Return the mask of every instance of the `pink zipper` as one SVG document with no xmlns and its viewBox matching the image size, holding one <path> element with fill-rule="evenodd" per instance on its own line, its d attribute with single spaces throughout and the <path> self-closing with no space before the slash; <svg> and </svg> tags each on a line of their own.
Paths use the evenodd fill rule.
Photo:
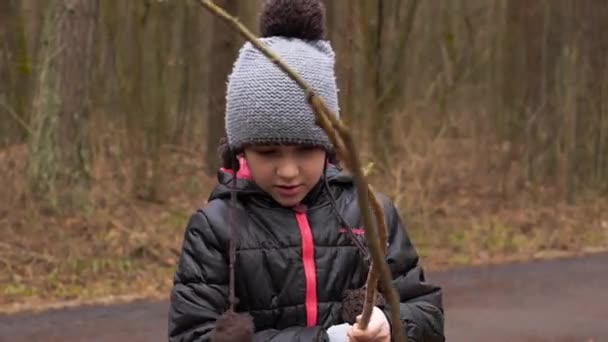
<svg viewBox="0 0 608 342">
<path fill-rule="evenodd" d="M 307 326 L 316 326 L 317 324 L 318 307 L 317 298 L 317 285 L 314 244 L 314 240 L 312 232 L 306 213 L 306 206 L 300 205 L 294 208 L 296 218 L 301 235 L 302 247 L 302 258 L 306 281 L 306 310 Z"/>
</svg>

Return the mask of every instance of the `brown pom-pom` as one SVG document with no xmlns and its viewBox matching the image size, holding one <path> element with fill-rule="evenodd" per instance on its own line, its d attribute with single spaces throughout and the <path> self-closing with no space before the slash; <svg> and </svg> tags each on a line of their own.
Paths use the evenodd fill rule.
<svg viewBox="0 0 608 342">
<path fill-rule="evenodd" d="M 216 325 L 211 335 L 211 342 L 249 342 L 253 340 L 255 329 L 252 317 L 248 314 L 241 314 L 231 311 L 227 311 L 217 320 Z"/>
<path fill-rule="evenodd" d="M 358 288 L 360 289 L 349 290 L 345 291 L 342 302 L 342 311 L 341 313 L 343 321 L 353 325 L 356 321 L 356 317 L 362 314 L 366 293 L 366 288 Z M 378 306 L 380 308 L 384 308 L 386 304 L 384 297 L 377 290 L 376 295 L 376 299 L 375 306 Z"/>
<path fill-rule="evenodd" d="M 321 0 L 266 0 L 265 4 L 259 19 L 259 26 L 261 37 L 280 36 L 298 38 L 306 40 L 316 40 L 324 38 L 325 30 L 325 10 Z"/>
</svg>

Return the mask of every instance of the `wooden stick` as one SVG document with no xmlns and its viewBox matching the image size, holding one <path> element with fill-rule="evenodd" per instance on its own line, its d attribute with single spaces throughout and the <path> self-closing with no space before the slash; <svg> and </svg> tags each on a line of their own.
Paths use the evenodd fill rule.
<svg viewBox="0 0 608 342">
<path fill-rule="evenodd" d="M 370 252 L 372 256 L 372 264 L 377 265 L 380 272 L 380 279 L 384 288 L 384 292 L 391 309 L 391 317 L 393 330 L 392 336 L 397 341 L 406 341 L 400 318 L 400 303 L 398 295 L 392 285 L 392 276 L 385 259 L 381 250 L 380 242 L 374 220 L 372 220 L 370 211 L 369 190 L 359 159 L 356 153 L 351 153 L 351 170 L 354 175 L 355 184 L 359 190 L 358 195 L 359 202 L 363 223 L 365 227 L 365 234 L 370 248 Z M 343 138 L 347 149 L 351 151 L 355 151 L 354 142 L 349 132 L 345 130 Z M 366 188 L 368 191 L 361 190 Z"/>
<path fill-rule="evenodd" d="M 363 309 L 361 323 L 361 329 L 366 329 L 366 328 L 371 316 L 377 291 L 377 286 L 379 278 L 379 274 L 376 268 L 377 268 L 372 262 L 368 275 L 365 302 Z M 386 258 L 386 254 L 388 245 L 388 230 L 382 206 L 375 195 L 373 187 L 369 184 L 369 194 L 372 205 L 374 215 L 379 229 L 378 231 L 381 244 L 382 253 Z"/>
<path fill-rule="evenodd" d="M 336 147 L 341 158 L 345 160 L 346 164 L 353 174 L 354 182 L 358 190 L 358 201 L 361 212 L 361 216 L 365 229 L 365 234 L 369 245 L 372 258 L 372 265 L 376 265 L 380 273 L 380 279 L 383 284 L 388 301 L 391 308 L 392 336 L 395 341 L 406 341 L 400 318 L 400 311 L 399 298 L 392 285 L 392 276 L 382 253 L 377 228 L 371 214 L 369 197 L 374 197 L 370 194 L 368 184 L 364 175 L 359 157 L 356 151 L 354 141 L 349 130 L 328 108 L 320 97 L 315 94 L 310 86 L 291 68 L 282 62 L 280 58 L 266 47 L 237 19 L 209 0 L 198 0 L 198 3 L 215 15 L 227 22 L 255 47 L 297 84 L 304 91 L 307 98 L 316 115 L 317 122 L 331 138 L 333 142 L 339 143 Z M 337 139 L 334 130 L 338 132 L 341 139 Z M 329 122 L 332 127 L 327 127 Z"/>
</svg>

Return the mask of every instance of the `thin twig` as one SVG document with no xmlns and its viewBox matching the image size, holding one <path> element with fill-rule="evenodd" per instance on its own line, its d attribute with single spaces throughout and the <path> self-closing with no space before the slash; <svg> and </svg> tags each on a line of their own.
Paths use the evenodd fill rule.
<svg viewBox="0 0 608 342">
<path fill-rule="evenodd" d="M 400 318 L 400 311 L 399 299 L 396 292 L 392 286 L 392 276 L 382 252 L 376 226 L 371 214 L 369 197 L 374 197 L 373 193 L 370 193 L 355 146 L 352 136 L 346 126 L 330 111 L 321 98 L 316 95 L 311 88 L 296 72 L 281 61 L 279 57 L 267 48 L 236 18 L 229 14 L 209 0 L 198 0 L 198 3 L 215 15 L 227 22 L 273 63 L 277 66 L 304 90 L 309 102 L 315 113 L 318 123 L 333 141 L 338 143 L 338 155 L 346 161 L 347 166 L 353 174 L 355 185 L 358 190 L 358 201 L 361 212 L 361 217 L 365 228 L 365 234 L 368 241 L 372 258 L 372 265 L 377 265 L 387 298 L 390 304 L 392 325 L 393 329 L 392 336 L 396 341 L 406 341 Z M 340 139 L 336 138 L 334 130 L 338 132 Z M 328 127 L 328 120 L 332 127 Z"/>
<path fill-rule="evenodd" d="M 384 293 L 390 304 L 392 324 L 393 330 L 392 335 L 396 341 L 406 341 L 400 318 L 400 303 L 398 295 L 392 285 L 392 277 L 381 248 L 378 233 L 370 211 L 370 204 L 369 197 L 374 197 L 373 192 L 370 196 L 366 180 L 360 162 L 358 155 L 354 153 L 355 147 L 352 137 L 348 131 L 344 131 L 344 136 L 345 144 L 348 150 L 353 152 L 350 156 L 351 167 L 358 192 L 358 197 L 363 223 L 365 227 L 365 234 L 369 244 L 373 264 L 377 265 L 380 272 L 380 279 L 384 288 Z M 361 190 L 366 188 L 368 191 Z"/>
<path fill-rule="evenodd" d="M 327 134 L 332 144 L 336 147 L 336 151 L 339 159 L 343 161 L 348 165 L 349 165 L 348 157 L 349 157 L 342 139 L 336 132 L 334 129 L 334 126 L 331 121 L 327 118 L 328 114 L 322 115 L 317 115 L 317 125 L 321 126 L 322 128 Z"/>
<path fill-rule="evenodd" d="M 25 129 L 27 133 L 31 136 L 33 131 L 31 127 L 23 120 L 19 117 L 18 113 L 12 108 L 3 100 L 0 100 L 0 106 L 4 107 L 7 113 L 21 126 Z"/>
<path fill-rule="evenodd" d="M 49 255 L 36 252 L 27 249 L 14 245 L 9 244 L 4 242 L 0 242 L 0 246 L 15 254 L 22 254 L 30 257 L 31 258 L 46 262 L 50 264 L 56 263 L 57 259 Z"/>
<path fill-rule="evenodd" d="M 377 291 L 377 286 L 379 278 L 379 274 L 376 267 L 372 262 L 368 275 L 365 302 L 363 309 L 361 323 L 361 329 L 365 329 L 370 320 Z M 374 188 L 369 184 L 369 192 L 370 200 L 378 228 L 378 232 L 383 256 L 386 257 L 388 242 L 388 230 L 384 213 L 382 206 L 378 200 L 374 195 Z"/>
<path fill-rule="evenodd" d="M 4 274 L 13 274 L 13 268 L 11 263 L 6 259 L 0 256 L 0 264 L 4 264 L 6 266 L 7 270 L 8 271 Z"/>
</svg>

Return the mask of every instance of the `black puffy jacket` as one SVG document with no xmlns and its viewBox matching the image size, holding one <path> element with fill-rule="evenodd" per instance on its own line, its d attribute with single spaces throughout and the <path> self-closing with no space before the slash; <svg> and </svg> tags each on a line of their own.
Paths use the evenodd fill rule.
<svg viewBox="0 0 608 342">
<path fill-rule="evenodd" d="M 343 323 L 340 312 L 342 295 L 345 290 L 360 288 L 365 284 L 368 267 L 359 250 L 348 236 L 345 228 L 340 225 L 325 187 L 320 184 L 311 191 L 299 207 L 294 209 L 281 207 L 251 181 L 239 178 L 237 182 L 239 246 L 237 251 L 235 289 L 239 302 L 237 312 L 247 311 L 253 316 L 256 330 L 255 341 L 328 341 L 325 330 L 332 325 Z M 232 177 L 230 172 L 221 171 L 217 174 L 220 183 L 212 193 L 206 207 L 195 212 L 188 222 L 170 299 L 169 322 L 169 341 L 208 341 L 216 320 L 228 307 L 228 249 L 229 235 L 228 214 L 230 191 L 228 184 Z M 441 288 L 426 282 L 417 254 L 409 239 L 395 207 L 385 195 L 377 194 L 384 207 L 389 231 L 389 246 L 387 258 L 401 302 L 400 309 L 402 321 L 406 322 L 409 342 L 429 342 L 444 341 L 442 297 Z M 327 171 L 327 180 L 338 209 L 357 234 L 363 234 L 353 180 L 331 165 Z"/>
</svg>

